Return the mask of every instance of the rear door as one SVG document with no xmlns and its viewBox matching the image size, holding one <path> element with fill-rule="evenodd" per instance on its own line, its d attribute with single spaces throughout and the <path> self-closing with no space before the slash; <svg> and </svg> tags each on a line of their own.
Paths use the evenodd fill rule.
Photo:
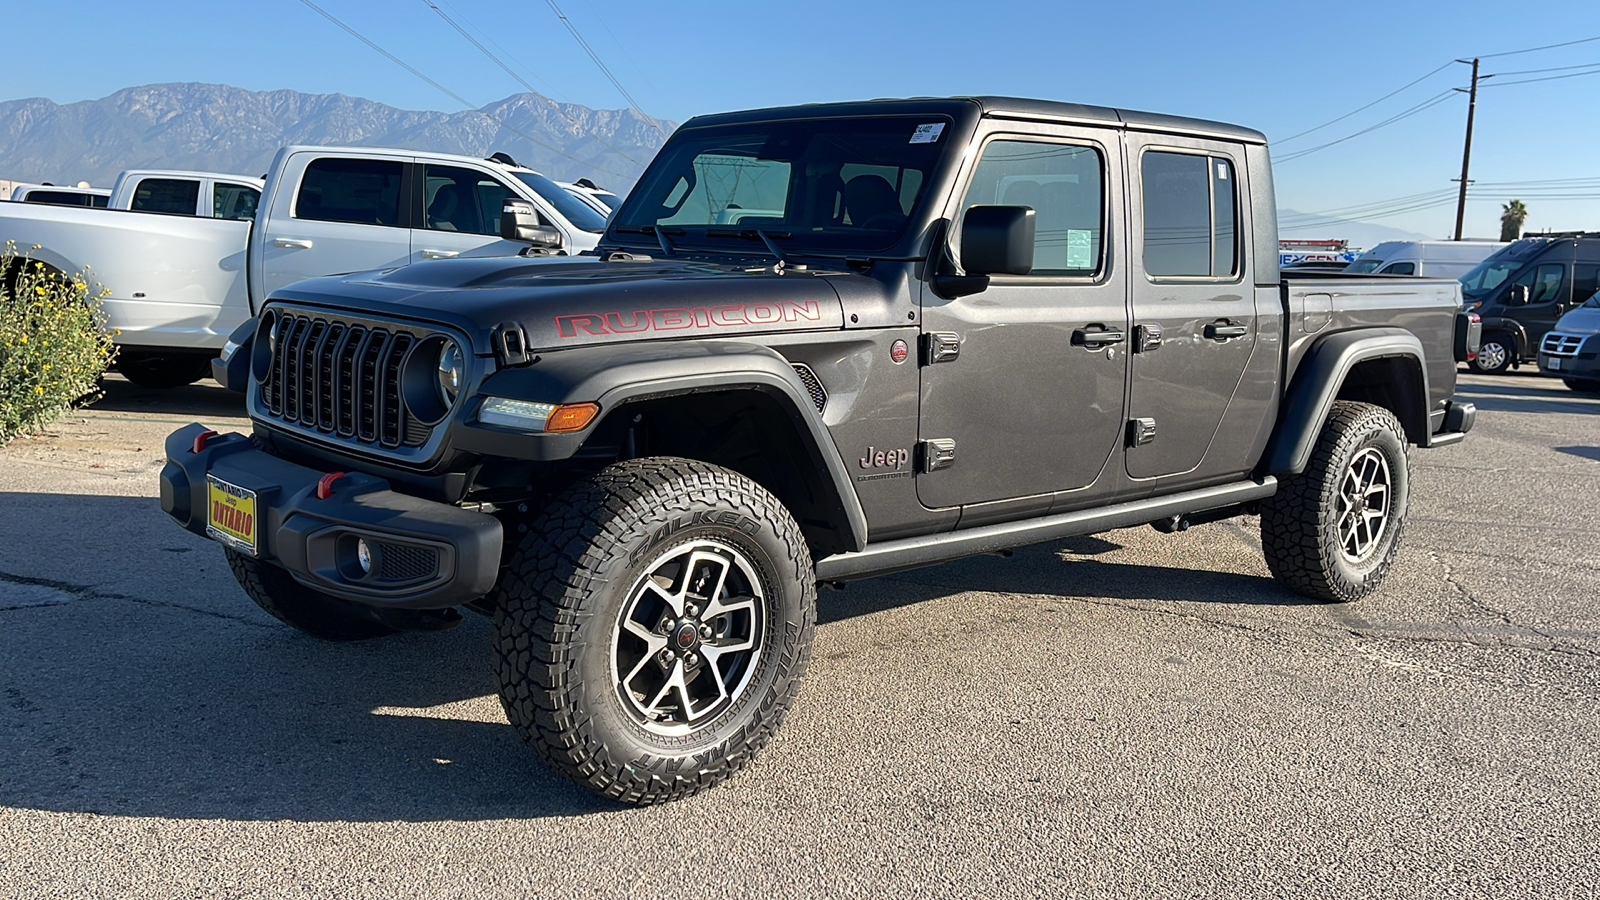
<svg viewBox="0 0 1600 900">
<path fill-rule="evenodd" d="M 1127 151 L 1132 192 L 1129 207 L 1138 214 L 1132 228 L 1130 413 L 1126 470 L 1133 479 L 1167 478 L 1173 488 L 1217 473 L 1218 467 L 1244 472 L 1249 466 L 1247 441 L 1216 440 L 1219 429 L 1258 342 L 1253 284 L 1247 279 L 1246 196 L 1239 174 L 1245 171 L 1243 146 L 1225 142 L 1130 132 Z M 1234 454 L 1238 460 L 1212 460 L 1204 473 L 1198 471 L 1215 444 L 1220 455 Z"/>
<path fill-rule="evenodd" d="M 1034 270 L 1025 276 L 993 276 L 986 291 L 948 301 L 923 288 L 924 357 L 919 430 L 926 446 L 949 448 L 951 463 L 917 475 L 917 495 L 925 506 L 939 508 L 1080 490 L 1086 502 L 1119 447 L 1123 423 L 1127 319 L 1126 266 L 1113 250 L 1122 225 L 1121 152 L 1115 131 L 1038 124 L 1019 134 L 1013 125 L 994 123 L 962 175 L 964 185 L 946 211 L 956 224 L 972 205 L 1021 205 L 1037 211 Z M 959 248 L 959 232 L 950 245 Z"/>
<path fill-rule="evenodd" d="M 254 298 L 257 304 L 283 285 L 308 278 L 406 265 L 411 254 L 411 205 L 405 202 L 410 185 L 410 160 L 398 157 L 368 157 L 345 155 L 324 155 L 307 152 L 303 167 L 293 160 L 282 170 L 298 178 L 292 189 L 274 190 L 266 231 L 260 243 L 262 272 L 261 293 Z"/>
</svg>

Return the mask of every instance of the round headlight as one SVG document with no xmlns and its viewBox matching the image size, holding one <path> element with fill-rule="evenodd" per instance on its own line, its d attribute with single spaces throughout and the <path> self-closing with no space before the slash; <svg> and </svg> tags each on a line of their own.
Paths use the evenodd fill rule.
<svg viewBox="0 0 1600 900">
<path fill-rule="evenodd" d="M 437 373 L 440 395 L 447 407 L 453 403 L 460 390 L 463 374 L 462 354 L 455 342 L 446 342 L 441 350 L 438 358 Z"/>
</svg>

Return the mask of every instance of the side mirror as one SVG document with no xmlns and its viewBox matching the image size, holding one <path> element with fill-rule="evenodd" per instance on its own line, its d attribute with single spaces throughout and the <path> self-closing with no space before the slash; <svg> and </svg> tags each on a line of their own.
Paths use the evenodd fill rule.
<svg viewBox="0 0 1600 900">
<path fill-rule="evenodd" d="M 562 241 L 560 230 L 540 224 L 538 215 L 532 204 L 521 200 L 507 200 L 503 205 L 500 222 L 500 235 L 503 239 L 528 243 L 537 249 L 558 249 Z"/>
<path fill-rule="evenodd" d="M 1525 306 L 1529 304 L 1530 300 L 1530 289 L 1528 285 L 1516 284 L 1511 287 L 1507 301 L 1507 306 Z"/>
<path fill-rule="evenodd" d="M 1034 258 L 1036 223 L 1035 210 L 1024 206 L 975 206 L 968 209 L 963 218 L 961 253 L 963 267 L 969 275 L 991 275 L 995 274 L 1024 275 L 1031 273 Z"/>
<path fill-rule="evenodd" d="M 933 289 L 939 296 L 949 299 L 979 293 L 987 289 L 992 274 L 1028 275 L 1033 267 L 1036 224 L 1036 213 L 1031 207 L 986 205 L 970 207 L 962 219 L 961 258 L 966 275 L 940 274 L 934 276 Z"/>
</svg>

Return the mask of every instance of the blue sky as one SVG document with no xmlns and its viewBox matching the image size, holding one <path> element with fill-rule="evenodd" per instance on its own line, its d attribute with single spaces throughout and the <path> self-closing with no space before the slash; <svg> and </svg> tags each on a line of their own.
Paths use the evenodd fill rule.
<svg viewBox="0 0 1600 900">
<path fill-rule="evenodd" d="M 1459 174 L 1467 98 L 1456 93 L 1393 124 L 1298 159 L 1283 157 L 1374 125 L 1468 82 L 1468 66 L 1450 65 L 1387 101 L 1302 138 L 1276 142 L 1358 108 L 1454 59 L 1600 37 L 1600 2 L 1409 2 L 1328 4 L 1151 2 L 838 2 L 557 0 L 557 4 L 646 113 L 674 120 L 727 109 L 863 97 L 992 93 L 1075 101 L 1219 119 L 1259 128 L 1274 140 L 1280 206 L 1314 213 L 1366 204 L 1385 212 L 1408 204 L 1381 202 L 1422 194 L 1417 203 L 1432 202 Z M 457 109 L 454 101 L 359 43 L 297 0 L 150 0 L 137 4 L 59 0 L 8 6 L 6 62 L 0 72 L 0 99 L 41 96 L 63 103 L 104 96 L 124 87 L 157 82 L 207 81 L 249 88 L 348 93 L 411 109 Z M 1468 203 L 1467 234 L 1495 236 L 1501 198 L 1519 195 L 1530 209 L 1528 229 L 1599 228 L 1600 196 L 1600 73 L 1518 84 L 1508 82 L 1600 70 L 1600 40 L 1486 60 L 1478 108 L 1471 175 L 1489 198 Z M 432 0 L 447 13 L 491 38 L 535 88 L 557 99 L 597 107 L 627 106 L 543 0 Z M 524 88 L 481 55 L 422 0 L 315 0 L 320 6 L 472 103 L 482 105 Z M 1441 237 L 1453 228 L 1454 204 L 1445 204 L 1369 220 Z M 1493 185 L 1586 178 L 1596 185 Z"/>
</svg>

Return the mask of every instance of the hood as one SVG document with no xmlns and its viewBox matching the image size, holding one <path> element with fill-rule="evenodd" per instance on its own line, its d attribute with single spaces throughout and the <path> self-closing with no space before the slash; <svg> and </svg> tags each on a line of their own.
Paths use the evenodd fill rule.
<svg viewBox="0 0 1600 900">
<path fill-rule="evenodd" d="M 1591 307 L 1586 306 L 1573 309 L 1560 318 L 1554 330 L 1576 334 L 1591 334 L 1600 333 L 1600 307 Z"/>
<path fill-rule="evenodd" d="M 490 334 L 502 323 L 515 322 L 523 326 L 531 351 L 547 351 L 567 347 L 652 339 L 719 337 L 746 334 L 843 328 L 842 302 L 827 278 L 845 274 L 818 269 L 777 271 L 770 265 L 685 259 L 606 261 L 594 256 L 436 260 L 393 269 L 300 281 L 275 292 L 270 300 L 331 307 L 366 314 L 450 325 L 471 337 L 475 354 L 491 354 Z"/>
</svg>

